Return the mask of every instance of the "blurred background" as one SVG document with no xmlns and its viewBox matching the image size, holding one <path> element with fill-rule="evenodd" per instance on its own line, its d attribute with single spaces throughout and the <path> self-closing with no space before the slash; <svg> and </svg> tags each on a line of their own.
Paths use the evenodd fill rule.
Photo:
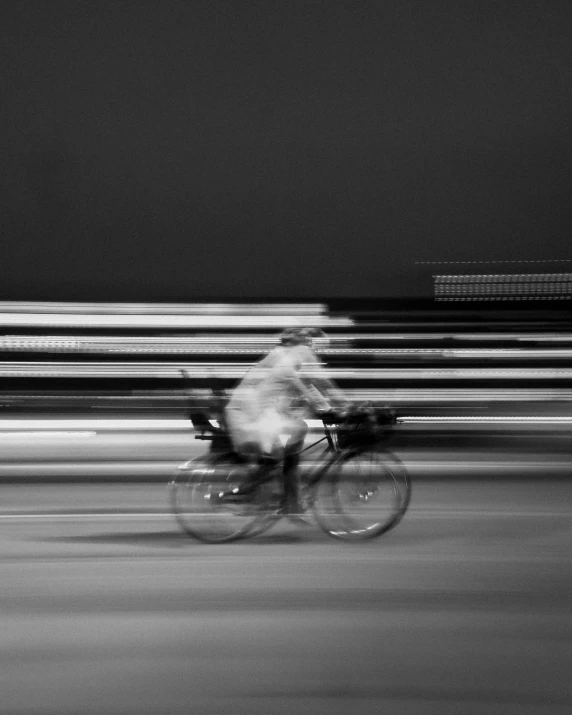
<svg viewBox="0 0 572 715">
<path fill-rule="evenodd" d="M 560 310 L 520 309 L 377 309 L 374 301 L 323 303 L 195 303 L 191 304 L 49 303 L 0 303 L 1 348 L 0 375 L 2 380 L 0 433 L 3 443 L 0 472 L 4 480 L 55 477 L 76 480 L 122 476 L 145 479 L 167 478 L 176 465 L 208 447 L 193 439 L 189 414 L 198 394 L 214 385 L 230 392 L 249 368 L 277 344 L 280 331 L 292 325 L 321 327 L 329 338 L 315 349 L 332 377 L 354 405 L 369 402 L 378 407 L 390 406 L 400 419 L 392 447 L 401 452 L 411 468 L 447 475 L 508 471 L 568 476 L 572 389 L 572 320 L 562 301 Z M 189 375 L 189 384 L 183 382 L 181 369 Z M 321 423 L 312 421 L 310 426 L 319 430 Z"/>
<path fill-rule="evenodd" d="M 63 713 L 380 713 L 567 713 L 571 711 L 572 383 L 572 331 L 570 5 L 563 2 L 467 3 L 233 3 L 220 0 L 31 3 L 14 0 L 0 10 L 2 129 L 0 332 L 0 663 L 0 711 L 16 715 Z M 399 419 L 391 445 L 414 480 L 411 506 L 401 525 L 373 543 L 348 545 L 327 538 L 315 527 L 286 523 L 251 541 L 216 547 L 192 542 L 180 532 L 170 511 L 167 484 L 178 464 L 206 451 L 189 421 L 189 389 L 204 390 L 213 382 L 229 391 L 289 326 L 318 326 L 329 336 L 317 354 L 351 402 L 393 407 Z M 318 436 L 319 424 L 310 419 L 310 437 Z"/>
</svg>

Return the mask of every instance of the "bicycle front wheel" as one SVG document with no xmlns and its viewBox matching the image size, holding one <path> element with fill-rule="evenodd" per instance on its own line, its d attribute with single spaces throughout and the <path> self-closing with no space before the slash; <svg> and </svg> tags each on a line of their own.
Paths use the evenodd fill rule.
<svg viewBox="0 0 572 715">
<path fill-rule="evenodd" d="M 227 494 L 245 482 L 254 466 L 237 460 L 234 456 L 230 455 L 209 455 L 192 460 L 184 464 L 177 470 L 171 483 L 171 502 L 174 514 L 179 525 L 187 535 L 206 543 L 218 544 L 237 540 L 249 534 L 262 517 L 256 504 L 231 504 L 221 498 L 223 494 Z"/>
<path fill-rule="evenodd" d="M 377 450 L 346 451 L 327 466 L 321 479 L 316 488 L 314 511 L 319 524 L 331 537 L 348 540 L 364 540 L 381 536 L 399 523 L 409 505 L 411 488 L 405 470 L 397 458 L 385 452 Z"/>
</svg>

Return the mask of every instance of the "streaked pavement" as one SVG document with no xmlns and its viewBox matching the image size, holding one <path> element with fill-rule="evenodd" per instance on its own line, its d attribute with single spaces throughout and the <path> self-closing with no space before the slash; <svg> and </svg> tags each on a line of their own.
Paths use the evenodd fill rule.
<svg viewBox="0 0 572 715">
<path fill-rule="evenodd" d="M 204 546 L 181 536 L 166 507 L 164 485 L 51 485 L 3 486 L 0 519 L 1 632 L 0 711 L 17 715 L 163 713 L 240 713 L 365 714 L 391 711 L 407 715 L 433 713 L 563 714 L 572 709 L 572 617 L 570 612 L 572 533 L 572 483 L 568 481 L 474 481 L 460 483 L 428 481 L 415 484 L 411 508 L 400 527 L 376 542 L 354 546 L 333 541 L 312 526 L 301 528 L 285 522 L 254 541 L 216 547 Z"/>
</svg>

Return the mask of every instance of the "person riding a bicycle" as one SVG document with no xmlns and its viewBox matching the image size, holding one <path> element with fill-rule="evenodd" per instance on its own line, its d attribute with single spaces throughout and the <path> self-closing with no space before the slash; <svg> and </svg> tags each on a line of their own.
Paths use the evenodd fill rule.
<svg viewBox="0 0 572 715">
<path fill-rule="evenodd" d="M 254 456 L 259 460 L 260 469 L 256 478 L 243 485 L 235 495 L 239 499 L 249 496 L 272 468 L 283 460 L 284 512 L 290 514 L 299 514 L 299 504 L 297 470 L 308 427 L 304 419 L 316 413 L 334 408 L 342 412 L 348 408 L 348 401 L 338 387 L 326 377 L 325 371 L 314 351 L 314 341 L 318 338 L 326 339 L 323 331 L 313 328 L 290 328 L 281 333 L 279 345 L 252 367 L 234 390 L 225 410 L 226 423 L 235 450 L 240 454 Z"/>
</svg>

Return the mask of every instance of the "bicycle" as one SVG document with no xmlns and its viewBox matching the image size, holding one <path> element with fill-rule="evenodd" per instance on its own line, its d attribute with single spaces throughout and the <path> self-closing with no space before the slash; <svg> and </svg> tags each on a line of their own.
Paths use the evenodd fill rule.
<svg viewBox="0 0 572 715">
<path fill-rule="evenodd" d="M 303 509 L 302 519 L 311 512 L 321 528 L 332 537 L 353 542 L 378 537 L 397 526 L 407 511 L 411 497 L 411 485 L 406 469 L 400 461 L 385 445 L 395 423 L 393 413 L 378 412 L 363 406 L 343 416 L 330 411 L 321 415 L 325 435 L 306 447 L 302 452 L 309 452 L 325 442 L 324 450 L 313 459 L 314 466 L 300 465 L 300 499 Z M 224 393 L 213 389 L 211 404 L 217 412 L 218 420 L 213 422 L 204 410 L 190 413 L 197 439 L 210 441 L 211 449 L 207 454 L 190 460 L 180 466 L 169 484 L 173 511 L 179 525 L 186 534 L 205 543 L 222 543 L 259 536 L 285 516 L 281 507 L 282 491 L 280 463 L 266 473 L 254 491 L 252 499 L 245 503 L 231 503 L 225 497 L 237 491 L 242 484 L 260 475 L 257 461 L 239 455 L 234 450 L 224 423 Z"/>
</svg>

